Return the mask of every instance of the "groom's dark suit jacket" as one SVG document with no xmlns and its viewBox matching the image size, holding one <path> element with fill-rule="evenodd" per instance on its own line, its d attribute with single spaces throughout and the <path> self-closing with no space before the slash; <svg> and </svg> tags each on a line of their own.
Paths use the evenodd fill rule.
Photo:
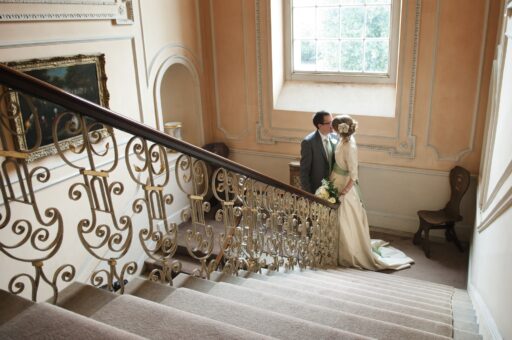
<svg viewBox="0 0 512 340">
<path fill-rule="evenodd" d="M 319 131 L 318 130 L 305 137 L 301 144 L 300 176 L 301 185 L 302 189 L 314 194 L 316 190 L 321 184 L 321 179 L 329 177 L 331 170 Z M 328 137 L 331 142 L 332 151 L 332 160 L 331 164 L 334 164 L 334 152 L 336 144 L 336 140 L 333 139 L 333 133 Z"/>
</svg>

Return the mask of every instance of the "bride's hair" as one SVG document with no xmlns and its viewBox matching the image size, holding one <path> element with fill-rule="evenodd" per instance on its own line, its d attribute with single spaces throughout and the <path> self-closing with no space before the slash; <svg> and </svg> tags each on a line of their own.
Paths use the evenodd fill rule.
<svg viewBox="0 0 512 340">
<path fill-rule="evenodd" d="M 341 115 L 335 117 L 332 122 L 332 126 L 335 132 L 338 133 L 343 140 L 346 141 L 350 140 L 350 137 L 356 132 L 358 123 L 353 118 L 348 115 Z"/>
</svg>

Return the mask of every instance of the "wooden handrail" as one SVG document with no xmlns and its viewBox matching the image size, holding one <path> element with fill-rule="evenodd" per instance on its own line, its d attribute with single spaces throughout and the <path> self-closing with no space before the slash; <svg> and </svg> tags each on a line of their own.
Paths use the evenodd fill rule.
<svg viewBox="0 0 512 340">
<path fill-rule="evenodd" d="M 181 140 L 172 137 L 151 127 L 72 94 L 66 92 L 59 88 L 24 73 L 20 72 L 0 63 L 0 83 L 10 88 L 47 100 L 64 107 L 73 112 L 88 116 L 100 122 L 133 135 L 138 136 L 158 144 L 212 164 L 240 174 L 280 189 L 293 193 L 334 209 L 339 205 L 332 204 L 314 195 L 265 175 L 242 165 Z"/>
</svg>

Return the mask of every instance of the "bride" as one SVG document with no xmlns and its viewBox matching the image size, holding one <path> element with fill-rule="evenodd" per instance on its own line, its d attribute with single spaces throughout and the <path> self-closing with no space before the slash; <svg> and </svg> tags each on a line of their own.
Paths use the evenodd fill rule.
<svg viewBox="0 0 512 340">
<path fill-rule="evenodd" d="M 358 123 L 346 114 L 333 119 L 332 124 L 333 130 L 341 136 L 335 152 L 335 162 L 330 178 L 340 194 L 340 205 L 338 209 L 338 214 L 340 230 L 339 235 L 339 252 L 338 261 L 341 266 L 373 270 L 379 270 L 392 269 L 397 270 L 408 268 L 414 261 L 399 250 L 391 247 L 386 247 L 387 243 L 380 240 L 370 240 L 369 227 L 366 212 L 363 206 L 358 183 L 358 170 L 357 147 L 354 135 Z"/>
</svg>

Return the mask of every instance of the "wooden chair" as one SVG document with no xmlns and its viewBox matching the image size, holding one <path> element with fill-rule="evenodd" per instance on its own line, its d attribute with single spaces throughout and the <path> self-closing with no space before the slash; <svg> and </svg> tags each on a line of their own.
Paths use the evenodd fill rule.
<svg viewBox="0 0 512 340">
<path fill-rule="evenodd" d="M 417 212 L 419 219 L 419 228 L 413 239 L 413 244 L 419 244 L 422 242 L 424 252 L 427 258 L 430 258 L 429 233 L 430 229 L 445 229 L 445 236 L 447 241 L 453 241 L 462 253 L 464 250 L 456 235 L 454 227 L 455 223 L 460 221 L 464 218 L 460 214 L 460 203 L 469 186 L 470 174 L 467 170 L 459 166 L 455 166 L 450 172 L 450 179 L 451 195 L 450 199 L 444 208 L 440 210 L 434 211 L 421 210 Z"/>
</svg>

